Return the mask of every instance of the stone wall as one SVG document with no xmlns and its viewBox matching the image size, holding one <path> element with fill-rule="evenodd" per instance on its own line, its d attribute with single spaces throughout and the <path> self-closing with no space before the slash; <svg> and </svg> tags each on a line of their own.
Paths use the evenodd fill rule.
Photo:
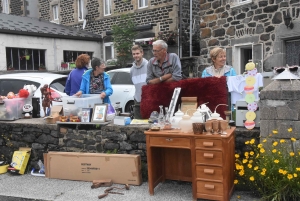
<svg viewBox="0 0 300 201">
<path fill-rule="evenodd" d="M 23 4 L 23 0 L 11 0 L 10 2 L 9 0 L 10 6 L 10 14 L 15 15 L 21 15 L 19 16 L 23 15 L 24 6 Z"/>
<path fill-rule="evenodd" d="M 149 129 L 149 125 L 139 125 L 135 126 L 131 125 L 125 126 L 119 126 L 110 124 L 101 126 L 90 125 L 62 124 L 58 125 L 54 124 L 45 124 L 43 119 L 22 119 L 15 121 L 1 121 L 0 128 L 0 161 L 6 161 L 10 162 L 14 151 L 19 149 L 19 147 L 30 147 L 32 150 L 29 165 L 29 170 L 32 167 L 38 168 L 37 163 L 39 159 L 43 160 L 43 153 L 50 151 L 85 152 L 100 153 L 140 154 L 143 162 L 147 162 L 146 153 L 146 144 L 144 131 Z M 249 149 L 244 144 L 245 141 L 259 137 L 259 129 L 248 130 L 244 128 L 236 128 L 236 152 L 241 153 Z"/>
<path fill-rule="evenodd" d="M 284 14 L 289 12 L 294 23 L 299 20 L 300 5 L 298 0 L 287 1 L 281 0 L 253 0 L 253 2 L 240 6 L 233 7 L 228 1 L 222 1 L 216 0 L 210 1 L 200 0 L 200 12 L 201 22 L 200 26 L 201 34 L 200 33 L 201 41 L 201 50 L 200 54 L 201 58 L 201 66 L 198 71 L 202 71 L 204 67 L 209 65 L 211 61 L 209 57 L 209 50 L 216 46 L 221 46 L 225 48 L 230 48 L 235 45 L 246 43 L 259 44 L 263 45 L 263 59 L 264 71 L 270 71 L 273 66 L 281 65 L 285 66 L 285 57 L 284 40 L 291 38 L 300 38 L 299 29 L 295 27 L 294 29 L 287 28 L 284 24 Z M 285 35 L 280 33 L 284 31 Z"/>
</svg>

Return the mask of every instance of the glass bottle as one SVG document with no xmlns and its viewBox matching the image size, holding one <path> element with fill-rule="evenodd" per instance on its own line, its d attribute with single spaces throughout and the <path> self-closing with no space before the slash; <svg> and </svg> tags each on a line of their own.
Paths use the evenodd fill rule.
<svg viewBox="0 0 300 201">
<path fill-rule="evenodd" d="M 159 108 L 160 108 L 160 112 L 158 116 L 158 124 L 162 130 L 163 126 L 164 127 L 165 120 L 163 108 L 163 105 L 160 105 Z"/>
</svg>

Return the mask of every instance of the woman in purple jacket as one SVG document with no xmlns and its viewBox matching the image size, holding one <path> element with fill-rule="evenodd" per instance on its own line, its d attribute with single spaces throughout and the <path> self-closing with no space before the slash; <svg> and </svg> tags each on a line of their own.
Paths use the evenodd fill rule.
<svg viewBox="0 0 300 201">
<path fill-rule="evenodd" d="M 82 76 L 86 70 L 88 70 L 87 66 L 89 65 L 90 61 L 90 56 L 87 54 L 82 54 L 78 56 L 75 62 L 76 66 L 76 68 L 72 70 L 69 74 L 66 84 L 65 89 L 66 94 L 70 96 L 71 96 L 77 93 L 80 88 L 80 85 L 82 80 Z"/>
</svg>

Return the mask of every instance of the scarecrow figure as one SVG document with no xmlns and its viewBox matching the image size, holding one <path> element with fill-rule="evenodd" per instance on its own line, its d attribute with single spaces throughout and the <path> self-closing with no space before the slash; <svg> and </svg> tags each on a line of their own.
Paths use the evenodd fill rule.
<svg viewBox="0 0 300 201">
<path fill-rule="evenodd" d="M 48 84 L 46 84 L 41 88 L 40 88 L 42 96 L 42 106 L 44 111 L 45 117 L 47 113 L 46 112 L 46 108 L 48 108 L 49 110 L 50 106 L 51 105 L 52 105 L 51 95 L 50 88 L 49 89 Z"/>
</svg>

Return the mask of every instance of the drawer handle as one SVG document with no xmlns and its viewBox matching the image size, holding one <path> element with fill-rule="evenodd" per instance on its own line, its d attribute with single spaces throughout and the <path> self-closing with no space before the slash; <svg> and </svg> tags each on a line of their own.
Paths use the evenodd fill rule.
<svg viewBox="0 0 300 201">
<path fill-rule="evenodd" d="M 204 153 L 204 158 L 213 158 L 214 156 L 214 154 L 210 153 Z"/>
<path fill-rule="evenodd" d="M 203 146 L 206 147 L 213 147 L 214 143 L 212 142 L 203 142 Z"/>
<path fill-rule="evenodd" d="M 214 185 L 206 184 L 203 186 L 207 189 L 213 190 L 214 189 Z"/>
<path fill-rule="evenodd" d="M 166 138 L 166 141 L 173 141 L 173 139 L 171 138 Z"/>
<path fill-rule="evenodd" d="M 212 169 L 204 169 L 204 173 L 209 174 L 214 174 L 214 170 Z"/>
</svg>

